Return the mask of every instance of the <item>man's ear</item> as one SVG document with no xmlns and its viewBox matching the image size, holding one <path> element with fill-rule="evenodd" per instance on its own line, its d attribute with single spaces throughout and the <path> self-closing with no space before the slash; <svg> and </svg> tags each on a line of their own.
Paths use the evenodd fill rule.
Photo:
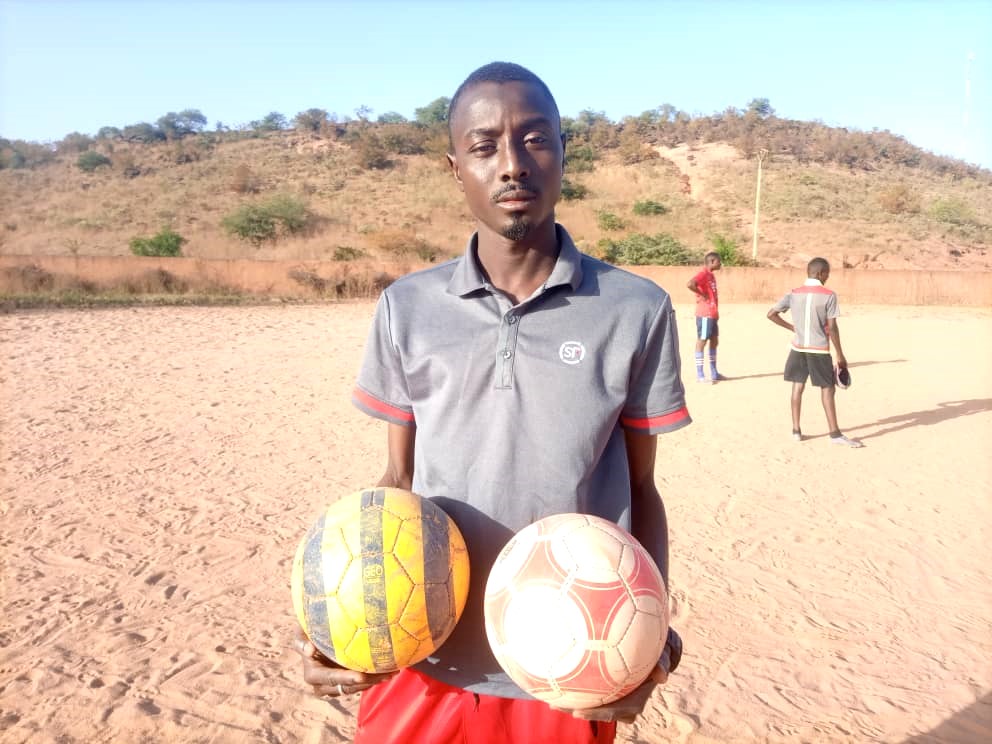
<svg viewBox="0 0 992 744">
<path fill-rule="evenodd" d="M 567 137 L 566 133 L 562 132 L 560 136 L 562 147 L 562 174 L 564 175 L 565 170 L 566 158 L 566 149 Z"/>
<path fill-rule="evenodd" d="M 456 157 L 451 153 L 446 153 L 446 156 L 449 166 L 452 175 L 461 190 L 463 190 L 463 183 L 460 175 L 460 171 L 458 166 Z"/>
</svg>

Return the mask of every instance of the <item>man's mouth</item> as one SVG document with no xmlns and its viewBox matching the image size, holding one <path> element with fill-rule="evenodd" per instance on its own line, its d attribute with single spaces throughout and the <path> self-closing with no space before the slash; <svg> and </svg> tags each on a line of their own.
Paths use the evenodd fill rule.
<svg viewBox="0 0 992 744">
<path fill-rule="evenodd" d="M 515 189 L 504 191 L 497 196 L 496 201 L 500 206 L 510 209 L 522 207 L 537 198 L 537 193 L 528 189 L 515 188 Z"/>
</svg>

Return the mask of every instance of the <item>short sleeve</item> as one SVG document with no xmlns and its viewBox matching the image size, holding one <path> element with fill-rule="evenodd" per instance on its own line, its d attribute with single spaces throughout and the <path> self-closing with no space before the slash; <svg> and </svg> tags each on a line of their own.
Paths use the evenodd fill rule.
<svg viewBox="0 0 992 744">
<path fill-rule="evenodd" d="M 621 415 L 621 424 L 626 429 L 650 435 L 673 431 L 691 423 L 685 400 L 685 392 L 681 377 L 681 364 L 675 312 L 669 299 L 666 295 L 648 330 L 641 352 L 634 361 L 627 400 Z"/>
<path fill-rule="evenodd" d="M 831 293 L 827 300 L 825 308 L 826 312 L 826 317 L 830 319 L 839 317 L 839 306 L 836 293 Z"/>
<path fill-rule="evenodd" d="M 361 410 L 373 417 L 401 425 L 413 425 L 414 418 L 400 352 L 394 341 L 388 294 L 384 292 L 378 301 L 365 349 L 363 361 L 351 401 Z"/>
<path fill-rule="evenodd" d="M 790 309 L 791 305 L 791 293 L 784 295 L 773 307 L 772 310 L 779 313 L 784 312 Z"/>
</svg>

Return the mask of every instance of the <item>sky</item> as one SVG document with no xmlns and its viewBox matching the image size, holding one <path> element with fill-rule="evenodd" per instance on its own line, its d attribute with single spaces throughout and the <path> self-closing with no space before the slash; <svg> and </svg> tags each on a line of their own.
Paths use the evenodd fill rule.
<svg viewBox="0 0 992 744">
<path fill-rule="evenodd" d="M 100 127 L 152 122 L 169 111 L 199 109 L 213 125 L 238 126 L 277 110 L 291 120 L 300 111 L 315 107 L 346 116 L 367 105 L 376 116 L 391 110 L 412 118 L 414 110 L 452 92 L 473 69 L 493 60 L 518 62 L 536 72 L 550 87 L 564 116 L 592 108 L 615 120 L 669 103 L 694 115 L 745 107 L 753 98 L 768 98 L 778 116 L 862 130 L 887 129 L 928 150 L 992 168 L 992 0 L 840 0 L 690 1 L 642 0 L 546 0 L 487 2 L 448 0 L 289 1 L 235 0 L 0 0 L 0 137 L 51 142 L 75 131 L 94 135 Z"/>
</svg>

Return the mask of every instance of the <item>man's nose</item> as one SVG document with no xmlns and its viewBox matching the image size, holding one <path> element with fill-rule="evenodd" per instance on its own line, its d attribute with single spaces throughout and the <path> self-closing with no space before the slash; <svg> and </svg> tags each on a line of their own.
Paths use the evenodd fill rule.
<svg viewBox="0 0 992 744">
<path fill-rule="evenodd" d="M 521 180 L 529 177 L 530 169 L 530 156 L 524 143 L 509 142 L 503 149 L 503 159 L 501 171 L 501 181 L 510 182 Z"/>
</svg>

